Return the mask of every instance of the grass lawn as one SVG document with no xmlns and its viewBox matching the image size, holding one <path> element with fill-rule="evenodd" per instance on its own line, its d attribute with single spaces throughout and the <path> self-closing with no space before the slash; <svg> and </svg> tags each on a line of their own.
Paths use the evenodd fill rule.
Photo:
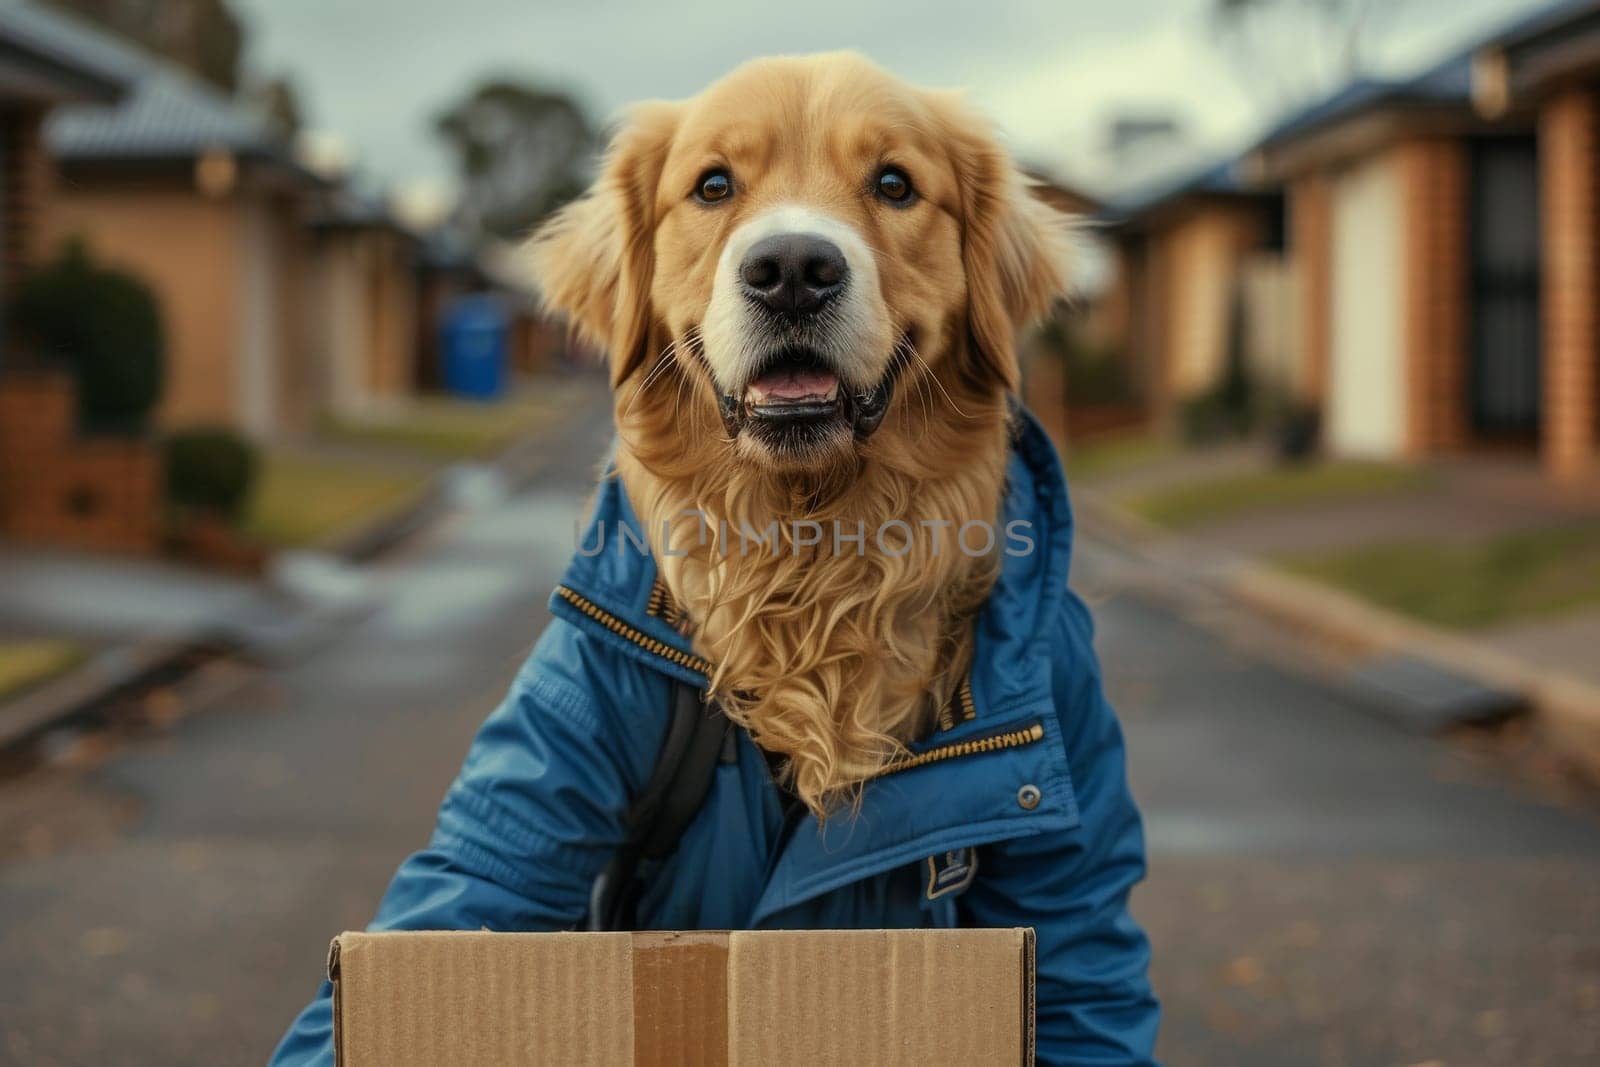
<svg viewBox="0 0 1600 1067">
<path fill-rule="evenodd" d="M 1175 530 L 1258 511 L 1281 509 L 1426 488 L 1431 478 L 1426 472 L 1398 465 L 1367 462 L 1329 462 L 1230 476 L 1189 483 L 1125 498 L 1122 504 L 1149 521 Z"/>
<path fill-rule="evenodd" d="M 244 525 L 247 534 L 272 547 L 289 547 L 311 545 L 400 506 L 426 483 L 426 474 L 422 470 L 400 469 L 376 462 L 322 456 L 312 453 L 267 452 L 263 453 L 261 470 Z"/>
<path fill-rule="evenodd" d="M 19 694 L 24 690 L 64 672 L 81 662 L 85 654 L 84 649 L 73 641 L 49 639 L 10 640 L 0 639 L 0 699 Z"/>
<path fill-rule="evenodd" d="M 1600 605 L 1600 524 L 1589 524 L 1505 535 L 1474 545 L 1407 543 L 1373 546 L 1313 557 L 1291 557 L 1279 561 L 1286 570 L 1336 586 L 1380 605 L 1430 623 L 1461 629 L 1484 628 L 1521 618 L 1551 615 L 1585 606 Z"/>
<path fill-rule="evenodd" d="M 1174 442 L 1146 432 L 1116 434 L 1085 444 L 1068 446 L 1065 467 L 1070 480 L 1077 482 L 1115 475 L 1169 457 L 1178 451 L 1179 446 Z"/>
<path fill-rule="evenodd" d="M 336 442 L 389 447 L 444 460 L 465 459 L 490 453 L 547 419 L 562 406 L 563 389 L 560 383 L 542 383 L 538 390 L 530 390 L 495 403 L 479 403 L 438 396 L 419 397 L 394 410 L 355 417 L 330 417 L 321 428 L 322 437 Z"/>
</svg>

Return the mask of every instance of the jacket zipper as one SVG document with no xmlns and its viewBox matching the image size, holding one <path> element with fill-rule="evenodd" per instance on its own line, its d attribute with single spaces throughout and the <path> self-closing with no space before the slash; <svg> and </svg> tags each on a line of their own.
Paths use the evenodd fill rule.
<svg viewBox="0 0 1600 1067">
<path fill-rule="evenodd" d="M 556 594 L 583 614 L 617 635 L 670 663 L 708 677 L 712 674 L 712 664 L 704 658 L 681 650 L 649 636 L 565 585 L 557 585 Z M 1024 746 L 1040 741 L 1045 733 L 1042 723 L 1036 722 L 1026 726 L 935 747 L 892 763 L 874 777 L 883 777 L 946 760 Z M 964 722 L 976 715 L 969 680 L 963 680 L 960 695 Z"/>
<path fill-rule="evenodd" d="M 567 586 L 557 585 L 556 594 L 583 614 L 617 635 L 637 645 L 646 651 L 678 666 L 708 677 L 712 674 L 712 664 L 706 659 L 683 651 L 647 635 Z"/>
<path fill-rule="evenodd" d="M 1043 739 L 1044 729 L 1042 722 L 1035 722 L 1026 726 L 935 747 L 892 763 L 874 777 L 883 777 L 937 762 L 1029 745 Z"/>
</svg>

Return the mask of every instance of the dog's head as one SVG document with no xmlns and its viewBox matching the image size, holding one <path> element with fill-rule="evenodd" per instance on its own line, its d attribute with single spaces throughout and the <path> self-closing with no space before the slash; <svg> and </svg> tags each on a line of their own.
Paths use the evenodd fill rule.
<svg viewBox="0 0 1600 1067">
<path fill-rule="evenodd" d="M 911 88 L 852 54 L 752 61 L 690 101 L 641 105 L 617 135 L 594 189 L 551 219 L 533 243 L 535 268 L 548 304 L 609 353 L 613 384 L 637 383 L 668 359 L 693 382 L 702 403 L 715 402 L 722 431 L 742 461 L 781 471 L 832 465 L 862 449 L 915 378 L 931 376 L 924 395 L 997 394 L 1016 385 L 1015 330 L 1045 310 L 1064 287 L 1066 220 L 1034 197 L 989 127 L 954 95 Z"/>
</svg>

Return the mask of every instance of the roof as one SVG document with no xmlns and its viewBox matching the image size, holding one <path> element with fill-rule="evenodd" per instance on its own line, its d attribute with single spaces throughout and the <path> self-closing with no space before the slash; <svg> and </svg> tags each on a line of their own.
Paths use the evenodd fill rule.
<svg viewBox="0 0 1600 1067">
<path fill-rule="evenodd" d="M 387 230 L 413 237 L 419 236 L 399 219 L 382 196 L 368 189 L 359 188 L 353 184 L 346 184 L 330 192 L 310 219 L 312 226 L 328 230 Z"/>
<path fill-rule="evenodd" d="M 124 84 L 128 91 L 116 102 L 71 104 L 57 108 L 46 120 L 45 134 L 52 153 L 65 162 L 183 160 L 222 147 L 245 159 L 274 162 L 299 171 L 287 141 L 267 116 L 246 107 L 219 90 L 169 62 L 76 19 L 29 4 L 0 4 L 0 31 L 13 31 L 58 54 L 77 57 Z"/>
<path fill-rule="evenodd" d="M 459 228 L 447 225 L 438 227 L 422 236 L 418 262 L 423 269 L 444 273 L 460 273 L 477 274 L 481 271 L 475 246 Z"/>
<path fill-rule="evenodd" d="M 0 5 L 0 95 L 53 102 L 72 100 L 114 101 L 129 87 L 128 69 L 92 41 L 81 41 L 72 33 L 73 25 L 49 12 L 18 4 Z"/>
<path fill-rule="evenodd" d="M 1020 169 L 1031 184 L 1032 191 L 1038 196 L 1062 210 L 1092 213 L 1099 209 L 1099 200 L 1074 183 L 1063 179 L 1047 166 L 1023 164 Z"/>
<path fill-rule="evenodd" d="M 1570 21 L 1600 12 L 1600 0 L 1558 0 L 1509 21 L 1493 33 L 1411 77 L 1402 79 L 1359 79 L 1278 120 L 1245 154 L 1217 160 L 1107 203 L 1099 217 L 1112 225 L 1126 225 L 1183 199 L 1198 196 L 1249 196 L 1271 193 L 1246 172 L 1246 160 L 1256 153 L 1309 137 L 1354 118 L 1387 107 L 1437 108 L 1471 108 L 1475 57 L 1484 49 L 1512 47 L 1558 35 Z"/>
<path fill-rule="evenodd" d="M 1481 111 L 1493 116 L 1508 109 L 1514 98 L 1555 85 L 1591 79 L 1600 67 L 1600 0 L 1570 0 L 1545 9 L 1514 30 L 1487 44 L 1480 52 L 1479 81 L 1474 85 Z"/>
<path fill-rule="evenodd" d="M 1558 0 L 1518 20 L 1498 33 L 1491 39 L 1483 43 L 1483 47 L 1514 47 L 1556 30 L 1571 19 L 1592 12 L 1600 11 L 1600 0 Z"/>
<path fill-rule="evenodd" d="M 1506 22 L 1500 28 L 1414 76 L 1403 79 L 1363 79 L 1351 83 L 1276 122 L 1258 142 L 1256 149 L 1267 149 L 1308 136 L 1358 116 L 1385 107 L 1469 107 L 1472 101 L 1474 57 L 1483 49 L 1503 46 L 1524 37 L 1548 31 L 1573 15 L 1597 6 L 1596 0 L 1559 0 Z"/>
<path fill-rule="evenodd" d="M 1109 224 L 1123 226 L 1145 219 L 1160 210 L 1184 200 L 1202 197 L 1249 198 L 1274 195 L 1275 190 L 1255 188 L 1244 179 L 1239 157 L 1229 157 L 1208 163 L 1138 189 L 1129 195 L 1111 200 L 1103 208 L 1098 216 L 1100 220 Z"/>
</svg>

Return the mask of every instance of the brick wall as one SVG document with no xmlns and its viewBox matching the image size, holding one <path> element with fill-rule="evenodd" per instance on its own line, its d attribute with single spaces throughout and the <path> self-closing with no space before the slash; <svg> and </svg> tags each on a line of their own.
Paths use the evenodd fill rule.
<svg viewBox="0 0 1600 1067">
<path fill-rule="evenodd" d="M 1114 315 L 1108 317 L 1113 324 L 1113 332 L 1105 339 L 1126 358 L 1146 408 L 1156 423 L 1164 426 L 1170 421 L 1173 405 L 1163 362 L 1165 324 L 1159 311 L 1164 295 L 1164 263 L 1159 244 L 1143 236 L 1119 240 L 1117 248 L 1118 262 Z"/>
<path fill-rule="evenodd" d="M 9 107 L 0 113 L 0 183 L 0 247 L 5 251 L 0 266 L 0 288 L 8 294 L 23 273 L 38 262 L 45 250 L 42 246 L 46 236 L 42 217 L 54 180 L 54 167 L 41 142 L 42 110 Z"/>
<path fill-rule="evenodd" d="M 148 441 L 116 438 L 78 438 L 74 435 L 75 399 L 70 379 L 61 375 L 31 374 L 0 377 L 0 532 L 19 539 L 104 551 L 147 553 L 157 550 L 160 534 L 159 511 L 162 493 L 159 457 Z"/>
<path fill-rule="evenodd" d="M 1062 359 L 1050 353 L 1036 353 L 1030 357 L 1025 355 L 1022 376 L 1022 401 L 1035 416 L 1060 449 L 1066 440 L 1066 386 Z"/>
<path fill-rule="evenodd" d="M 1571 89 L 1544 105 L 1539 125 L 1544 257 L 1542 282 L 1544 298 L 1543 417 L 1541 448 L 1546 468 L 1559 479 L 1583 477 L 1597 467 L 1597 432 L 1600 428 L 1600 261 L 1600 97 L 1595 90 Z"/>
<path fill-rule="evenodd" d="M 1332 199 L 1328 180 L 1319 173 L 1294 180 L 1288 191 L 1289 247 L 1299 291 L 1298 310 L 1298 352 L 1300 367 L 1296 386 L 1302 399 L 1315 405 L 1326 401 L 1331 337 L 1331 277 Z"/>
<path fill-rule="evenodd" d="M 1465 143 L 1458 138 L 1432 138 L 1407 142 L 1396 148 L 1401 186 L 1402 239 L 1402 322 L 1406 383 L 1406 441 L 1408 454 L 1416 456 L 1459 450 L 1468 442 L 1467 379 L 1468 163 Z"/>
</svg>

